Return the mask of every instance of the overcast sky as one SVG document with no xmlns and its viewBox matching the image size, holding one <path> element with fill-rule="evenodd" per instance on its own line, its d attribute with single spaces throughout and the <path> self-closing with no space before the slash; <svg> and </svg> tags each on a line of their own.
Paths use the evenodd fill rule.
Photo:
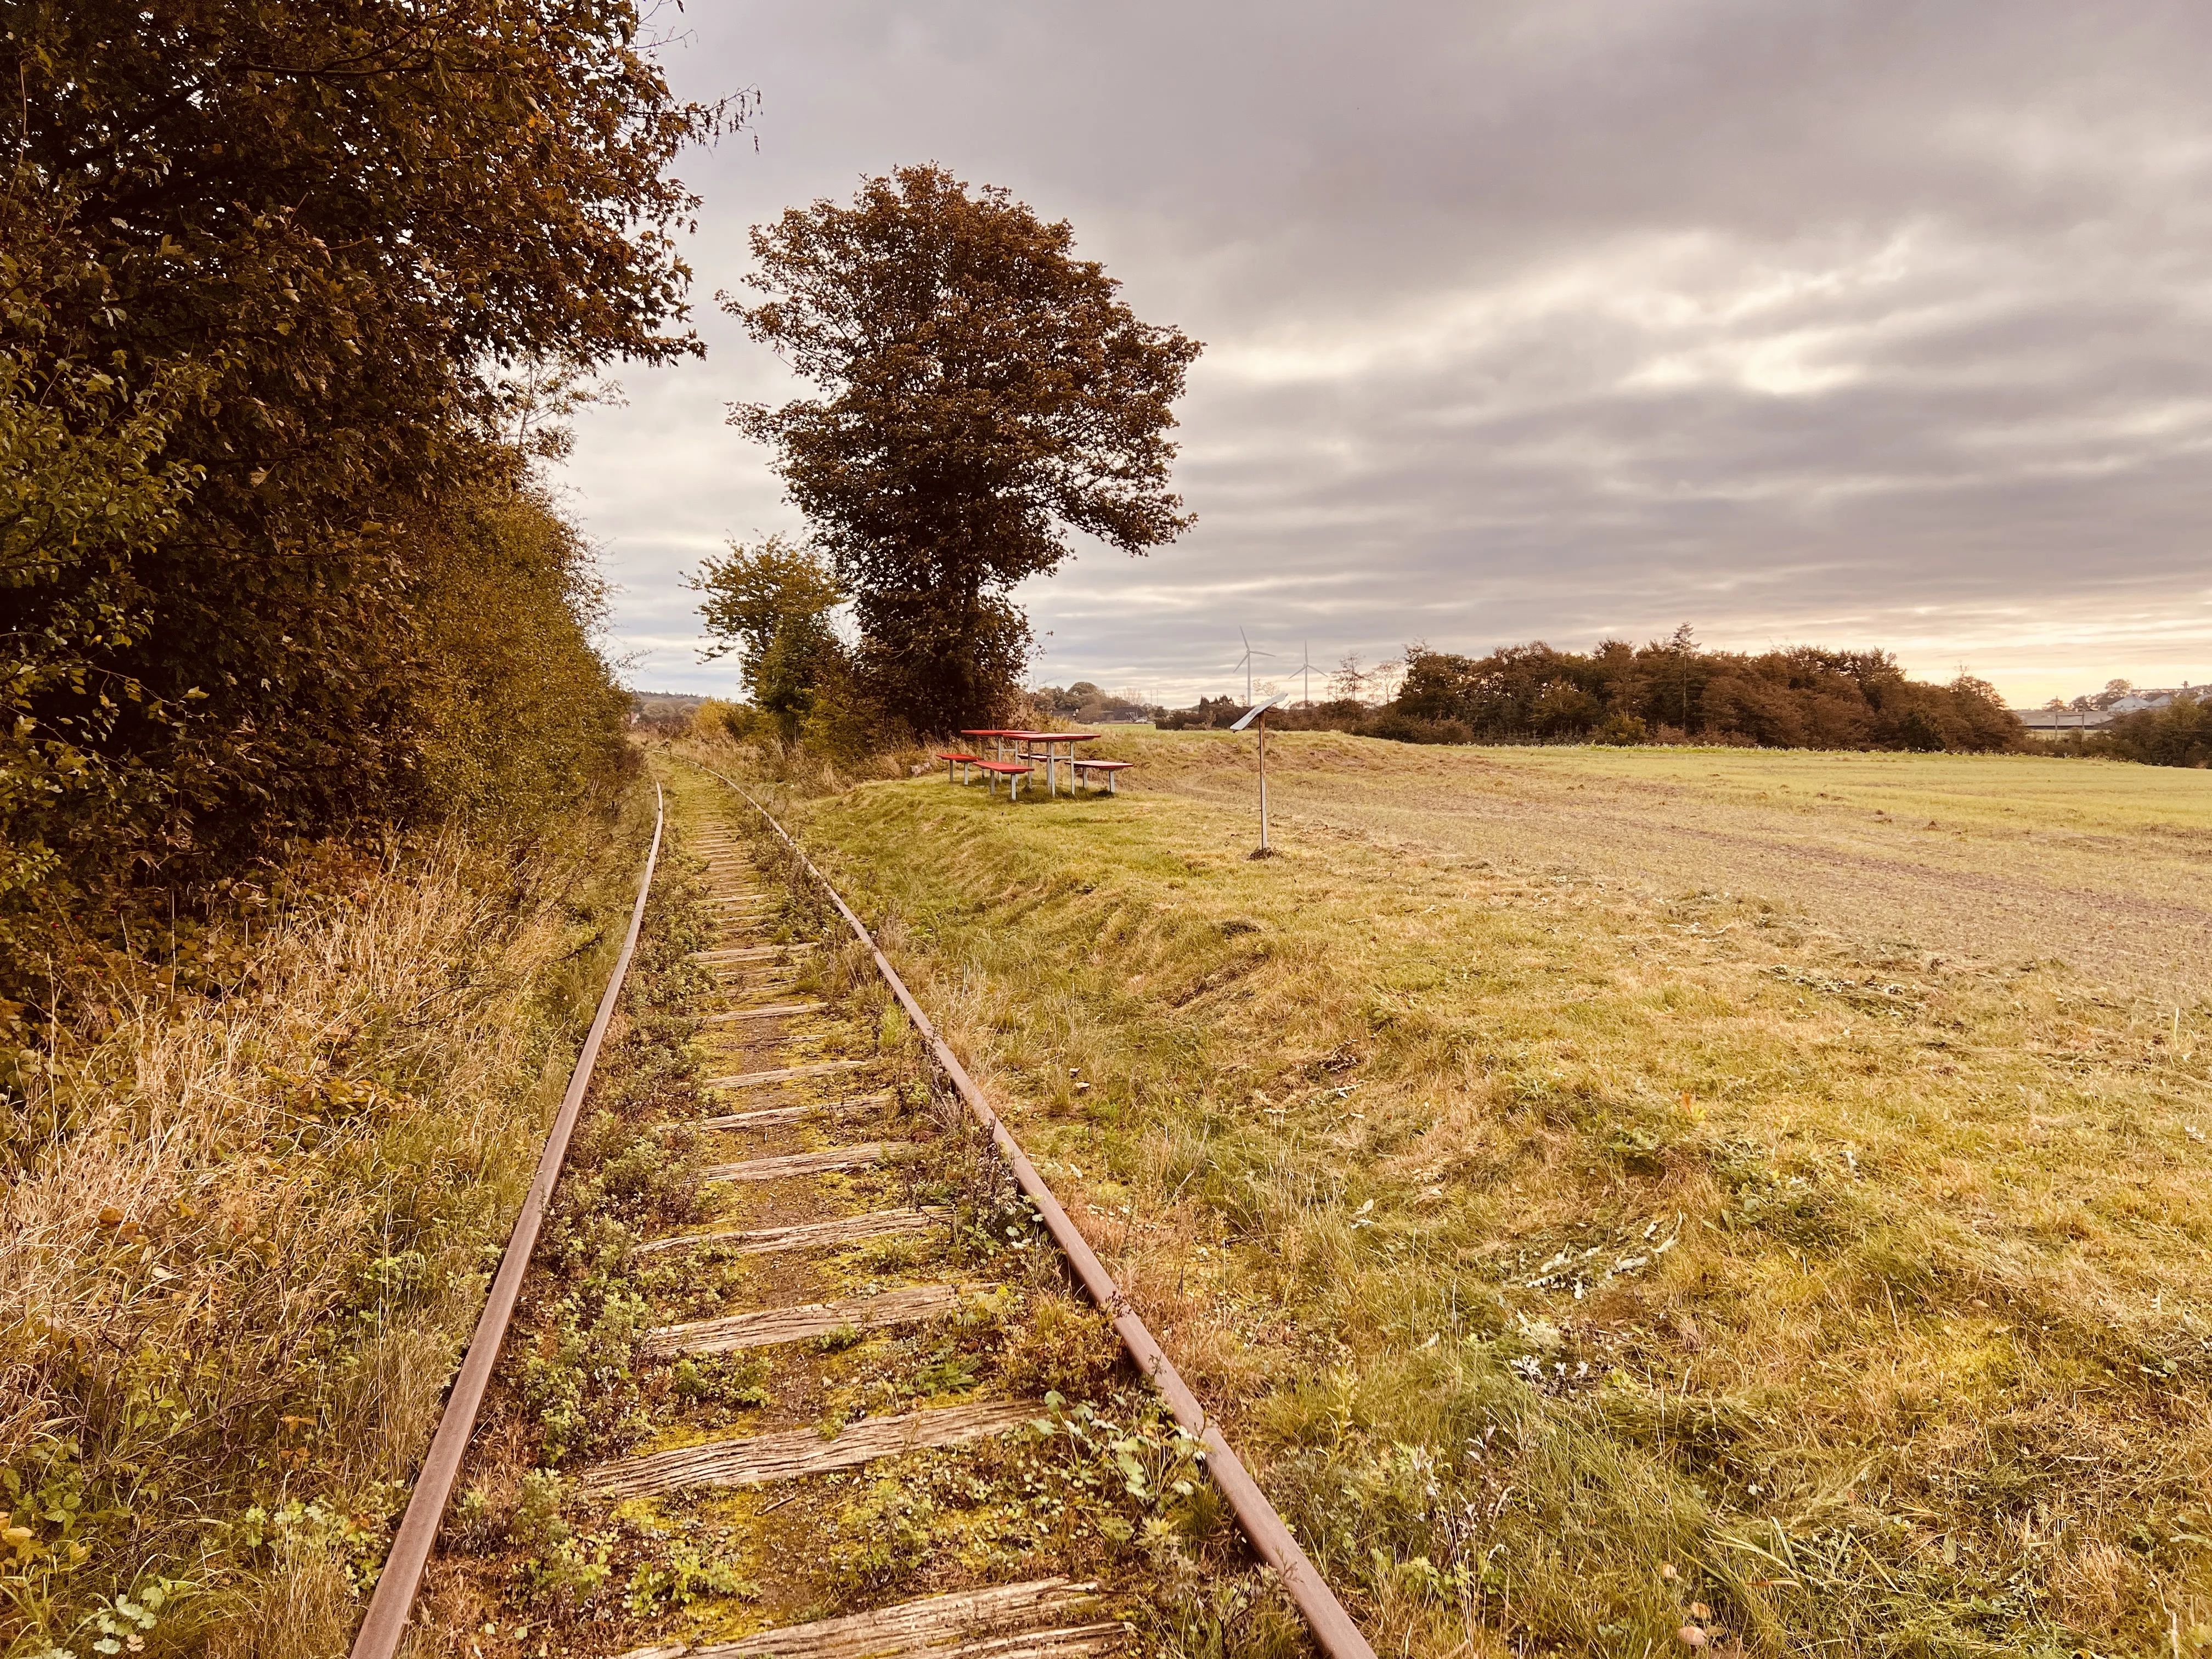
<svg viewBox="0 0 2212 1659">
<path fill-rule="evenodd" d="M 1138 313 L 1206 342 L 1182 406 L 1178 485 L 1199 526 L 1141 561 L 1096 547 L 1024 592 L 1045 652 L 1032 677 L 1180 699 L 1237 687 L 1237 628 L 1276 655 L 1263 670 L 1394 655 L 1408 640 L 1469 653 L 1539 636 L 1563 648 L 1662 635 L 1688 621 L 1708 644 L 1881 646 L 1935 678 L 1966 665 L 2022 704 L 2127 678 L 2144 685 L 2212 680 L 2212 580 L 2204 561 L 2212 425 L 2212 9 L 2203 5 L 1685 0 L 1358 4 L 714 3 L 694 4 L 665 61 L 691 96 L 757 88 L 763 103 L 747 133 L 680 169 L 706 199 L 692 260 L 706 361 L 622 376 L 627 404 L 586 412 L 565 481 L 618 586 L 612 641 L 641 688 L 727 691 L 727 669 L 701 665 L 686 572 L 727 538 L 798 526 L 761 451 L 721 422 L 728 400 L 792 396 L 797 387 L 710 302 L 745 275 L 747 227 L 902 163 L 932 160 L 1068 221 Z"/>
</svg>

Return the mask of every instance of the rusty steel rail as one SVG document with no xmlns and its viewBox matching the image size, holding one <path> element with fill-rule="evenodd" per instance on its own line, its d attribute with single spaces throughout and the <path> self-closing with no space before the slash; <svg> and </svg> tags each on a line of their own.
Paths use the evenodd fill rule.
<svg viewBox="0 0 2212 1659">
<path fill-rule="evenodd" d="M 638 939 L 665 829 L 665 794 L 656 783 L 656 824 L 627 933 L 578 1059 L 490 1290 L 351 1650 L 352 1659 L 392 1659 L 405 1633 L 416 1594 L 463 1460 L 592 1076 Z"/>
<path fill-rule="evenodd" d="M 775 817 L 740 784 L 711 767 L 691 762 L 742 797 L 784 843 L 802 867 L 828 894 L 976 1119 L 984 1127 L 1096 1304 L 1109 1314 L 1123 1346 L 1139 1368 L 1158 1388 L 1180 1427 L 1203 1444 L 1207 1471 L 1258 1554 L 1275 1571 L 1328 1659 L 1376 1659 L 1373 1650 L 1192 1392 L 1018 1144 L 931 1023 L 860 918 Z"/>
</svg>

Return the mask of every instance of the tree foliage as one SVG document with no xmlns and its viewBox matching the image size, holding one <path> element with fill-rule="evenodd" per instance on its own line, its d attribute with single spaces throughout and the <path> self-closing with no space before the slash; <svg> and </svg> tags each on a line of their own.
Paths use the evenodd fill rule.
<svg viewBox="0 0 2212 1659">
<path fill-rule="evenodd" d="M 1028 653 L 1029 630 L 1009 592 L 1020 580 L 1058 568 L 1079 531 L 1136 555 L 1172 539 L 1194 522 L 1170 488 L 1174 401 L 1200 347 L 1173 328 L 1140 322 L 1098 263 L 1074 258 L 1070 225 L 1045 222 L 999 187 L 969 188 L 935 165 L 866 180 L 849 208 L 824 199 L 752 232 L 758 304 L 725 299 L 726 308 L 825 395 L 782 405 L 739 404 L 731 418 L 750 437 L 777 447 L 779 471 L 854 601 L 860 636 L 857 670 L 889 714 L 920 731 L 942 731 L 992 718 L 1012 696 Z"/>
<path fill-rule="evenodd" d="M 526 655 L 496 645 L 499 623 L 557 634 L 564 676 L 590 648 L 581 553 L 530 493 L 522 437 L 546 387 L 617 358 L 662 362 L 697 349 L 683 325 L 687 274 L 672 241 L 694 202 L 667 169 L 680 145 L 711 135 L 729 112 L 673 97 L 625 0 L 21 0 L 0 42 L 9 140 L 0 198 L 0 423 L 26 459 L 6 507 L 11 741 L 0 793 L 7 842 L 58 850 L 49 878 L 209 880 L 283 838 L 501 797 L 459 759 L 493 705 L 519 706 Z M 107 495 L 63 558 L 19 553 L 54 534 L 40 525 L 96 477 Z M 604 666 L 563 716 L 611 729 Z"/>
<path fill-rule="evenodd" d="M 496 830 L 526 825 L 619 763 L 630 698 L 613 683 L 591 636 L 605 610 L 605 591 L 582 538 L 538 488 L 495 486 L 449 494 L 410 537 L 417 661 L 410 698 L 416 753 L 413 793 L 423 816 L 457 816 Z"/>
<path fill-rule="evenodd" d="M 149 805 L 156 781 L 144 772 L 117 764 L 110 748 L 127 723 L 144 730 L 177 717 L 135 677 L 106 665 L 144 640 L 150 626 L 149 598 L 133 574 L 134 559 L 174 529 L 198 474 L 192 467 L 158 459 L 192 376 L 173 369 L 133 398 L 109 374 L 91 370 L 54 378 L 34 397 L 19 358 L 0 353 L 0 598 L 6 604 L 5 659 L 0 668 L 0 953 L 19 946 L 15 918 L 23 901 L 60 868 L 70 845 Z"/>
<path fill-rule="evenodd" d="M 769 716 L 783 742 L 795 741 L 823 699 L 848 678 L 847 653 L 831 623 L 831 612 L 846 599 L 832 574 L 810 549 L 773 535 L 753 549 L 732 543 L 726 556 L 707 559 L 692 585 L 707 595 L 699 607 L 708 633 L 721 642 L 707 653 L 710 659 L 735 651 L 743 684 L 754 708 Z"/>
<path fill-rule="evenodd" d="M 1559 652 L 1541 642 L 1507 647 L 1480 659 L 1413 647 L 1395 712 L 1415 720 L 1456 722 L 1480 740 L 1581 741 L 1600 732 L 1613 742 L 1632 738 L 1632 721 L 1650 732 L 1767 747 L 1999 750 L 2018 746 L 2021 728 L 1988 684 L 1963 676 L 1947 686 L 1910 680 L 1888 653 L 1796 647 L 1755 655 L 1700 650 L 1686 629 L 1639 648 L 1620 641 L 1604 641 L 1590 654 Z"/>
<path fill-rule="evenodd" d="M 2212 701 L 2184 692 L 2162 707 L 2123 714 L 2078 745 L 2084 752 L 2156 765 L 2203 768 L 2212 764 Z"/>
<path fill-rule="evenodd" d="M 1909 679 L 1888 653 L 1798 647 L 1754 655 L 1702 650 L 1688 628 L 1640 647 L 1609 640 L 1588 654 L 1559 651 L 1540 641 L 1505 647 L 1480 659 L 1409 645 L 1405 654 L 1405 678 L 1395 700 L 1378 710 L 1348 699 L 1270 716 L 1279 728 L 1328 727 L 1412 741 L 1639 743 L 1688 740 L 1767 747 L 1984 750 L 2017 749 L 2025 739 L 2021 725 L 1987 683 L 1964 675 L 1946 686 Z M 1164 719 L 1166 726 L 1226 724 L 1243 713 L 1242 705 L 1223 699 Z"/>
</svg>

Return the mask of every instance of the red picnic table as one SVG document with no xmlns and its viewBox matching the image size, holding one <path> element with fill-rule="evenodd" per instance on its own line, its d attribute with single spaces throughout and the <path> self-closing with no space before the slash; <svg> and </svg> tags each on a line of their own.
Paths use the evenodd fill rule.
<svg viewBox="0 0 2212 1659">
<path fill-rule="evenodd" d="M 1076 744 L 1097 741 L 1099 734 L 1032 732 L 1009 732 L 1001 735 L 1015 744 L 1018 755 L 1025 759 L 1043 759 L 1048 768 L 1048 794 L 1056 795 L 1057 767 L 1060 762 L 1057 746 L 1063 744 L 1068 748 L 1066 759 L 1071 769 L 1071 787 L 1073 787 L 1073 769 L 1075 762 L 1074 747 Z M 1042 745 L 1042 756 L 1022 753 L 1021 747 L 1024 743 Z"/>
<path fill-rule="evenodd" d="M 974 739 L 991 739 L 994 757 L 986 769 L 995 772 L 1005 769 L 1009 744 L 1017 762 L 1044 761 L 1048 770 L 1048 792 L 1057 795 L 1057 769 L 1062 759 L 1058 751 L 1059 745 L 1066 744 L 1066 763 L 1070 767 L 1072 791 L 1075 787 L 1079 772 L 1088 771 L 1106 776 L 1109 793 L 1115 793 L 1115 775 L 1132 763 L 1124 762 L 1078 761 L 1073 745 L 1098 740 L 1099 733 L 1053 732 L 1004 729 L 963 729 L 958 735 Z M 984 765 L 979 757 L 959 754 L 941 754 L 937 757 L 948 763 L 948 780 L 953 763 Z M 1036 745 L 1042 752 L 1024 752 L 1023 744 Z"/>
</svg>

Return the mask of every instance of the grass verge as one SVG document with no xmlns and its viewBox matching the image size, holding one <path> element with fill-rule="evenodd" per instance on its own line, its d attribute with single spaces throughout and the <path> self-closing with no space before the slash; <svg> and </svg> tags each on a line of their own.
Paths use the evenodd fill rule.
<svg viewBox="0 0 2212 1659">
<path fill-rule="evenodd" d="M 10 1178 L 0 1213 L 0 1629 L 10 1654 L 342 1654 L 529 1176 L 590 1009 L 618 945 L 653 805 L 635 790 L 549 829 L 532 852 L 478 848 L 456 836 L 369 857 L 325 848 L 284 871 L 250 937 L 229 941 L 246 971 L 220 995 L 164 996 L 125 984 L 83 999 L 85 1029 L 60 1036 L 63 1063 L 33 1095 L 8 1144 Z"/>
<path fill-rule="evenodd" d="M 1750 887 L 1665 890 L 1479 852 L 1479 839 L 1290 826 L 1274 860 L 1249 862 L 1249 808 L 1155 792 L 1009 807 L 938 779 L 866 787 L 805 806 L 805 833 L 1054 1179 L 1090 1235 L 1383 1651 L 1438 1653 L 2180 1653 L 2212 1650 L 2212 1154 L 2202 1009 L 2130 997 L 2054 958 L 1979 960 L 1942 936 L 1856 935 L 1848 916 Z M 1392 814 L 1404 805 L 1393 750 L 1366 744 L 1356 757 Z M 1331 781 L 1347 818 L 1368 787 L 1347 764 Z"/>
</svg>

